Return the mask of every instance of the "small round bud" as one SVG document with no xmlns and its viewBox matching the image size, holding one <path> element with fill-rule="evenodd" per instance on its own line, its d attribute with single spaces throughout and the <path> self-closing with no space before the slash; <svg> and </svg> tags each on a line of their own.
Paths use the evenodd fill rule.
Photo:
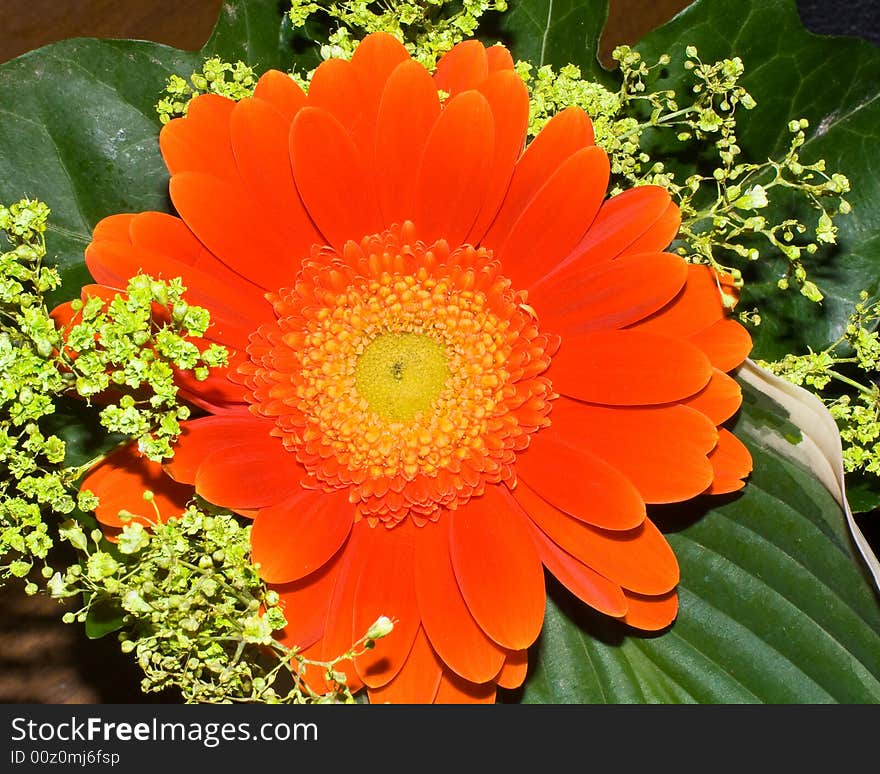
<svg viewBox="0 0 880 774">
<path fill-rule="evenodd" d="M 390 634 L 394 627 L 393 621 L 385 616 L 380 616 L 371 626 L 367 632 L 366 637 L 369 640 L 377 640 Z"/>
</svg>

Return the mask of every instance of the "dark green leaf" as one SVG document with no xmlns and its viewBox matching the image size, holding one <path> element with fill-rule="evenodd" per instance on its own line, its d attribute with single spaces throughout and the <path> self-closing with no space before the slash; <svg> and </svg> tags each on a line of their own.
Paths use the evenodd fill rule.
<svg viewBox="0 0 880 774">
<path fill-rule="evenodd" d="M 559 67 L 570 63 L 580 66 L 583 76 L 603 80 L 607 79 L 607 73 L 602 67 L 597 56 L 599 41 L 607 16 L 607 0 L 515 0 L 500 18 L 498 29 L 484 29 L 486 35 L 494 35 L 509 45 L 515 58 L 529 61 L 536 67 L 547 64 Z"/>
<path fill-rule="evenodd" d="M 752 452 L 756 469 L 743 494 L 680 506 L 667 506 L 654 512 L 654 519 L 667 534 L 681 565 L 680 614 L 671 628 L 658 636 L 638 636 L 623 626 L 590 611 L 555 585 L 535 661 L 521 699 L 527 702 L 567 702 L 880 703 L 880 605 L 852 550 L 841 507 L 810 471 L 773 449 L 796 441 L 783 409 L 745 384 L 743 407 L 735 430 Z"/>
<path fill-rule="evenodd" d="M 218 21 L 208 41 L 200 53 L 200 57 L 218 56 L 227 61 L 242 60 L 260 73 L 270 69 L 290 70 L 296 62 L 295 52 L 292 46 L 293 33 L 289 24 L 281 24 L 290 4 L 281 0 L 225 0 L 221 6 Z"/>
<path fill-rule="evenodd" d="M 847 475 L 847 500 L 854 513 L 865 513 L 880 507 L 880 481 L 876 474 L 857 471 Z"/>
<path fill-rule="evenodd" d="M 284 4 L 274 0 L 226 0 L 212 36 L 200 52 L 188 52 L 149 42 L 81 39 L 63 41 L 29 53 L 0 66 L 0 201 L 15 201 L 25 195 L 45 200 L 53 210 L 47 242 L 49 254 L 62 268 L 64 287 L 56 300 L 72 297 L 90 280 L 83 263 L 83 253 L 95 224 L 105 216 L 119 212 L 150 210 L 171 211 L 167 190 L 168 176 L 158 146 L 159 123 L 155 107 L 170 74 L 188 77 L 210 55 L 230 60 L 242 59 L 260 72 L 273 67 L 290 68 L 298 57 L 315 56 L 307 50 L 298 54 L 292 46 L 293 31 L 282 23 Z"/>
<path fill-rule="evenodd" d="M 102 597 L 93 601 L 86 618 L 85 625 L 86 636 L 90 639 L 98 639 L 120 629 L 123 624 L 124 613 L 112 599 Z M 87 597 L 84 601 L 88 601 Z"/>
</svg>

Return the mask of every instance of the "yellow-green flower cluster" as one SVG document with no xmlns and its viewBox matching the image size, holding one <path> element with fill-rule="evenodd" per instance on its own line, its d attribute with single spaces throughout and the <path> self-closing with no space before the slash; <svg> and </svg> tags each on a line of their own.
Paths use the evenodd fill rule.
<svg viewBox="0 0 880 774">
<path fill-rule="evenodd" d="M 224 61 L 217 57 L 211 57 L 204 62 L 201 71 L 192 74 L 188 80 L 176 75 L 170 76 L 166 83 L 165 91 L 156 106 L 160 121 L 164 124 L 174 118 L 185 115 L 190 101 L 200 94 L 212 93 L 238 100 L 252 95 L 256 84 L 257 78 L 252 68 L 240 61 L 234 63 Z"/>
<path fill-rule="evenodd" d="M 838 425 L 843 443 L 844 468 L 849 472 L 860 470 L 880 476 L 880 343 L 880 333 L 876 330 L 880 318 L 880 302 L 870 301 L 867 292 L 862 292 L 861 297 L 847 323 L 843 334 L 826 349 L 801 355 L 789 354 L 779 361 L 760 364 L 772 372 L 795 384 L 811 387 L 825 403 Z"/>
<path fill-rule="evenodd" d="M 653 184 L 667 188 L 680 206 L 683 218 L 676 249 L 691 262 L 705 263 L 732 275 L 736 283 L 741 285 L 743 264 L 775 254 L 788 259 L 787 269 L 778 282 L 781 291 L 794 284 L 805 297 L 818 302 L 823 298 L 819 287 L 809 278 L 805 258 L 836 239 L 835 218 L 851 209 L 844 197 L 850 186 L 844 175 L 826 172 L 824 160 L 807 165 L 800 157 L 807 121 L 795 119 L 788 125 L 793 137 L 783 158 L 754 162 L 742 159 L 737 137 L 737 108 L 754 109 L 755 101 L 739 83 L 745 68 L 739 57 L 712 63 L 702 62 L 695 47 L 687 46 L 683 66 L 691 79 L 678 94 L 670 89 L 655 89 L 653 85 L 671 59 L 666 54 L 649 66 L 635 50 L 622 45 L 612 53 L 620 68 L 621 86 L 616 93 L 582 77 L 576 66 L 554 69 L 546 65 L 534 73 L 528 63 L 518 63 L 517 68 L 530 85 L 530 134 L 534 135 L 555 112 L 575 104 L 591 115 L 598 144 L 610 153 L 613 193 L 634 185 Z M 682 180 L 651 155 L 659 137 L 668 131 L 676 142 L 698 153 L 712 147 L 718 159 L 713 168 Z M 815 223 L 805 224 L 794 218 L 767 215 L 769 207 L 783 190 L 788 198 L 794 193 L 817 212 Z M 745 312 L 743 318 L 755 323 L 761 319 L 756 312 Z"/>
<path fill-rule="evenodd" d="M 46 293 L 60 286 L 58 271 L 44 265 L 49 208 L 43 202 L 26 200 L 0 207 L 0 578 L 27 577 L 37 564 L 47 573 L 55 519 L 91 505 L 76 498 L 75 484 L 91 464 L 67 464 L 68 448 L 61 436 L 48 428 L 66 394 L 77 393 L 88 400 L 103 392 L 108 400 L 98 416 L 110 440 L 117 433 L 137 440 L 144 454 L 156 460 L 168 456 L 188 410 L 179 402 L 174 378 L 175 370 L 190 371 L 198 378 L 206 379 L 209 369 L 225 362 L 226 352 L 215 345 L 199 348 L 195 342 L 210 324 L 206 310 L 186 304 L 181 282 L 158 282 L 143 276 L 133 278 L 126 292 L 108 301 L 98 298 L 72 302 L 76 315 L 64 331 L 58 330 L 45 302 Z M 31 581 L 25 587 L 30 594 L 38 589 Z M 116 400 L 108 399 L 111 386 Z"/>
<path fill-rule="evenodd" d="M 44 508 L 59 513 L 69 513 L 77 506 L 69 488 L 72 477 L 60 468 L 67 452 L 64 442 L 41 425 L 54 411 L 57 397 L 69 387 L 69 380 L 58 368 L 54 356 L 60 341 L 43 299 L 43 294 L 57 287 L 60 281 L 56 270 L 42 265 L 46 251 L 44 238 L 49 210 L 42 202 L 26 199 L 8 206 L 0 205 L 0 564 L 0 578 L 28 576 L 36 562 L 44 562 L 54 542 L 42 517 Z M 32 581 L 25 587 L 30 594 L 38 589 Z"/>
<path fill-rule="evenodd" d="M 591 117 L 597 144 L 609 154 L 613 174 L 619 178 L 629 179 L 639 171 L 640 166 L 650 159 L 639 147 L 639 122 L 635 117 L 625 115 L 622 111 L 623 104 L 621 98 L 625 92 L 612 92 L 597 82 L 584 79 L 579 68 L 573 65 L 562 66 L 557 72 L 551 65 L 545 65 L 535 70 L 529 62 L 519 61 L 516 65 L 516 70 L 528 85 L 530 93 L 529 136 L 534 137 L 553 116 L 564 108 L 574 106 L 580 107 Z"/>
<path fill-rule="evenodd" d="M 269 703 L 353 702 L 352 694 L 336 664 L 361 652 L 390 631 L 389 626 L 374 626 L 351 650 L 328 662 L 313 662 L 278 642 L 274 635 L 287 624 L 277 593 L 267 588 L 250 561 L 250 529 L 228 513 L 211 513 L 193 505 L 179 517 L 145 527 L 138 522 L 124 525 L 115 550 L 105 544 L 98 529 L 88 535 L 79 523 L 70 520 L 60 528 L 61 539 L 71 544 L 83 560 L 52 576 L 47 585 L 56 599 L 82 595 L 85 602 L 78 611 L 65 613 L 65 622 L 85 622 L 93 609 L 118 610 L 115 626 L 122 651 L 133 654 L 144 672 L 142 690 L 147 693 L 179 688 L 185 701 L 197 703 L 226 703 L 234 701 Z M 316 694 L 301 678 L 311 672 L 326 678 L 333 687 L 327 694 Z"/>
<path fill-rule="evenodd" d="M 73 301 L 74 318 L 64 331 L 65 345 L 61 353 L 75 378 L 76 392 L 88 399 L 111 388 L 124 393 L 117 402 L 108 403 L 100 412 L 101 423 L 110 431 L 136 439 L 143 454 L 156 461 L 172 456 L 171 446 L 180 432 L 179 421 L 189 417 L 189 409 L 179 403 L 174 370 L 191 371 L 198 380 L 206 379 L 210 369 L 226 362 L 226 349 L 213 344 L 200 349 L 194 341 L 202 337 L 209 323 L 206 309 L 189 305 L 184 298 L 186 289 L 178 278 L 169 282 L 158 281 L 146 275 L 138 275 L 129 281 L 125 294 L 118 294 L 108 302 L 99 297 Z"/>
<path fill-rule="evenodd" d="M 331 30 L 328 42 L 321 49 L 322 59 L 334 57 L 350 58 L 359 40 L 367 34 L 380 31 L 390 33 L 403 43 L 414 58 L 430 69 L 440 57 L 458 43 L 474 34 L 483 15 L 491 10 L 501 12 L 507 9 L 507 0 L 462 0 L 456 3 L 440 0 L 349 0 L 341 2 L 312 2 L 308 0 L 294 0 L 289 15 L 294 27 L 302 27 L 310 17 L 321 17 L 329 23 Z"/>
</svg>

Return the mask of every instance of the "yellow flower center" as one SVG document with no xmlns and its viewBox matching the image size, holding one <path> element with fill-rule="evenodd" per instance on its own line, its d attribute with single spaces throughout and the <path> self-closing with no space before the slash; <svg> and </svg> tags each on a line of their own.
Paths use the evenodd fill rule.
<svg viewBox="0 0 880 774">
<path fill-rule="evenodd" d="M 451 253 L 444 241 L 427 246 L 415 240 L 412 225 L 364 239 L 360 245 L 349 241 L 341 255 L 326 247 L 315 247 L 294 286 L 271 296 L 278 321 L 252 335 L 247 362 L 239 367 L 240 380 L 249 388 L 255 411 L 275 418 L 278 435 L 324 489 L 348 488 L 358 516 L 395 523 L 410 514 L 418 521 L 436 518 L 441 508 L 454 508 L 483 491 L 485 484 L 513 480 L 514 454 L 528 445 L 528 435 L 547 424 L 553 392 L 548 379 L 539 376 L 548 366 L 559 339 L 540 334 L 524 293 L 513 292 L 488 251 L 465 246 Z"/>
<path fill-rule="evenodd" d="M 378 335 L 366 348 L 358 358 L 355 373 L 357 390 L 367 401 L 371 409 L 380 416 L 390 421 L 408 422 L 421 413 L 428 411 L 443 389 L 449 375 L 444 345 L 428 336 L 415 334 L 388 334 Z"/>
</svg>

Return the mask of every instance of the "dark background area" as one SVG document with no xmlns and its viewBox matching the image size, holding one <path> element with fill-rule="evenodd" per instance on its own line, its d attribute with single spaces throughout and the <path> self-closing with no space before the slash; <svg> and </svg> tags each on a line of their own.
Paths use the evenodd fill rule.
<svg viewBox="0 0 880 774">
<path fill-rule="evenodd" d="M 43 596 L 27 598 L 17 582 L 0 588 L 0 702 L 69 703 L 122 703 L 177 700 L 174 696 L 146 697 L 137 689 L 141 673 L 131 657 L 121 654 L 114 637 L 88 642 L 80 624 L 63 625 L 58 604 Z M 219 13 L 220 0 L 0 0 L 0 63 L 32 49 L 62 39 L 79 36 L 147 39 L 185 49 L 199 49 L 207 38 Z M 831 2 L 827 0 L 799 0 L 798 6 L 806 27 L 819 34 L 856 35 L 880 45 L 880 0 L 855 0 L 851 2 Z M 599 53 L 607 64 L 613 46 L 634 42 L 690 4 L 690 0 L 610 0 L 609 17 Z"/>
<path fill-rule="evenodd" d="M 803 21 L 806 27 L 817 34 L 834 35 L 846 35 L 860 37 L 880 46 L 880 0 L 851 0 L 844 2 L 825 0 L 798 0 L 797 5 Z"/>
</svg>

